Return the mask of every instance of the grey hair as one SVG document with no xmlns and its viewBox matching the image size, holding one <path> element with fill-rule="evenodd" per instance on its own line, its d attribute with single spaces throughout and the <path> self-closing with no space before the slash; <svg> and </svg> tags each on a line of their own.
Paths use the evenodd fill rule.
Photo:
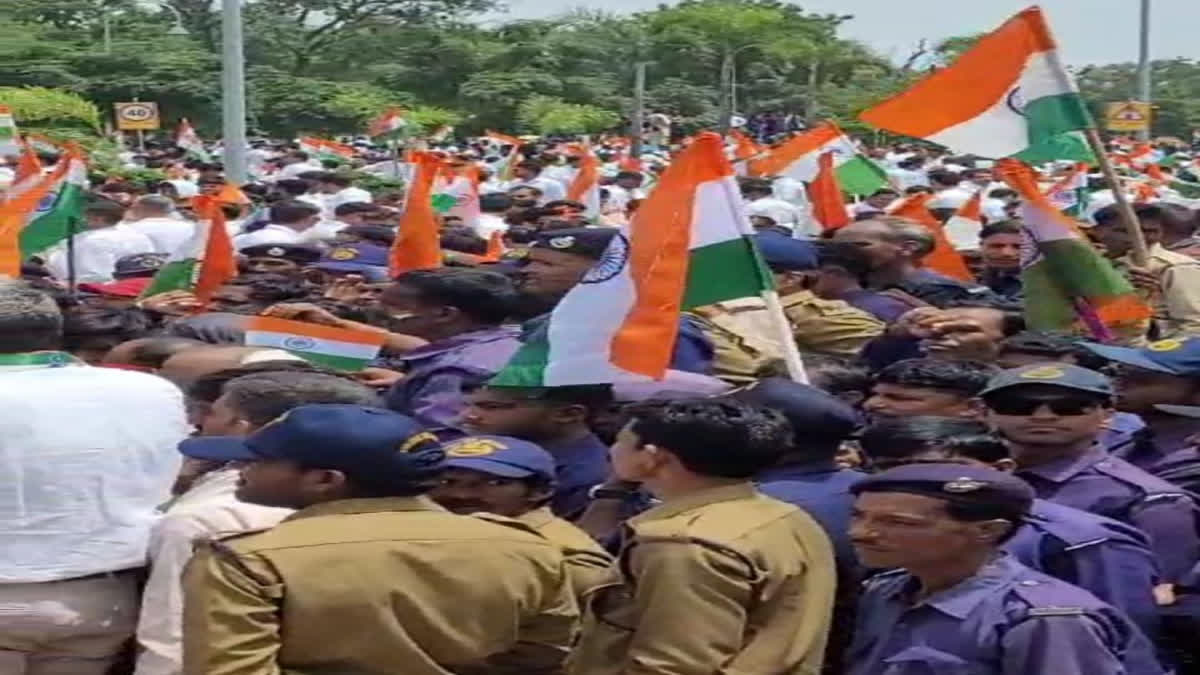
<svg viewBox="0 0 1200 675">
<path fill-rule="evenodd" d="M 338 375 L 315 372 L 289 371 L 268 371 L 244 375 L 226 383 L 221 391 L 223 400 L 240 416 L 256 426 L 264 425 L 292 409 L 303 405 L 314 404 L 351 404 L 378 408 L 381 404 L 378 395 L 369 387 L 352 379 Z"/>
<path fill-rule="evenodd" d="M 894 216 L 880 216 L 863 222 L 878 223 L 884 227 L 888 239 L 896 243 L 912 243 L 916 245 L 914 255 L 919 258 L 927 255 L 934 250 L 936 243 L 934 238 L 927 228 L 919 223 L 905 218 Z"/>
<path fill-rule="evenodd" d="M 61 345 L 63 318 L 59 307 L 50 296 L 29 286 L 21 281 L 6 280 L 0 282 L 0 353 L 13 353 L 57 349 Z"/>
<path fill-rule="evenodd" d="M 153 194 L 140 197 L 135 201 L 135 206 L 144 208 L 165 214 L 171 213 L 175 207 L 174 202 L 170 199 L 161 195 Z"/>
</svg>

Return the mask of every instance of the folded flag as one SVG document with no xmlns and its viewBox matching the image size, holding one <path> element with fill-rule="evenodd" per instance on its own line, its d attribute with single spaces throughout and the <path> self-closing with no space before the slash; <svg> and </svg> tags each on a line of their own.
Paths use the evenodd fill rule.
<svg viewBox="0 0 1200 675">
<path fill-rule="evenodd" d="M 582 153 L 579 170 L 573 179 L 567 191 L 567 199 L 577 201 L 585 205 L 585 216 L 589 219 L 596 219 L 600 214 L 599 159 L 589 150 Z"/>
<path fill-rule="evenodd" d="M 202 303 L 207 304 L 218 288 L 238 275 L 232 242 L 229 235 L 219 196 L 202 196 L 193 198 L 193 208 L 199 219 L 190 238 L 171 254 L 143 292 L 142 298 L 170 291 L 189 291 Z"/>
<path fill-rule="evenodd" d="M 812 206 L 812 218 L 821 225 L 823 231 L 830 232 L 845 226 L 851 222 L 834 166 L 834 151 L 822 152 L 818 162 L 818 172 L 814 179 L 807 186 L 809 200 Z"/>
<path fill-rule="evenodd" d="M 980 232 L 983 224 L 982 211 L 982 204 L 983 190 L 979 190 L 969 198 L 945 224 L 944 229 L 948 240 L 953 248 L 960 251 L 965 250 L 978 250 L 980 246 Z"/>
<path fill-rule="evenodd" d="M 20 154 L 21 149 L 19 142 L 19 136 L 16 125 L 15 120 L 9 107 L 5 105 L 0 105 L 0 157 Z"/>
<path fill-rule="evenodd" d="M 879 128 L 946 146 L 954 151 L 993 158 L 1008 157 L 1063 139 L 1065 133 L 1095 126 L 1075 84 L 1061 62 L 1055 43 L 1039 7 L 1032 7 L 1017 14 L 997 30 L 986 35 L 948 67 L 934 72 L 907 90 L 862 113 L 859 118 Z"/>
<path fill-rule="evenodd" d="M 81 150 L 76 147 L 69 147 L 51 172 L 33 181 L 14 186 L 14 194 L 10 194 L 10 201 L 23 186 L 33 187 L 34 183 L 46 188 L 33 210 L 25 215 L 19 230 L 20 260 L 43 253 L 52 247 L 64 241 L 74 232 L 82 229 L 83 209 L 87 186 L 87 164 Z"/>
<path fill-rule="evenodd" d="M 245 345 L 283 349 L 316 365 L 343 371 L 360 371 L 372 360 L 377 357 L 386 338 L 386 333 L 380 332 L 353 330 L 263 316 L 247 318 L 244 325 Z"/>
<path fill-rule="evenodd" d="M 618 232 L 599 261 L 553 310 L 544 329 L 535 332 L 491 383 L 500 386 L 546 386 L 600 384 L 650 378 L 661 379 L 667 371 L 677 336 L 680 310 L 716 302 L 757 295 L 771 287 L 772 279 L 754 246 L 731 164 L 725 157 L 722 138 L 717 133 L 703 133 L 666 169 L 658 186 L 637 211 L 628 237 Z"/>
<path fill-rule="evenodd" d="M 749 174 L 755 176 L 784 176 L 807 183 L 815 179 L 819 170 L 818 161 L 823 154 L 832 152 L 839 183 L 846 192 L 857 195 L 869 195 L 888 184 L 886 173 L 875 163 L 860 153 L 852 140 L 844 134 L 836 124 L 827 120 L 804 134 L 793 137 L 778 147 L 768 150 L 764 156 L 749 163 Z"/>
<path fill-rule="evenodd" d="M 889 208 L 888 214 L 914 221 L 924 226 L 934 238 L 934 248 L 922 261 L 921 265 L 940 274 L 968 282 L 973 278 L 962 257 L 948 239 L 944 226 L 932 213 L 927 206 L 927 202 L 934 196 L 928 193 L 918 193 L 904 199 Z"/>
<path fill-rule="evenodd" d="M 184 150 L 187 156 L 193 159 L 205 162 L 211 162 L 212 158 L 194 129 L 186 118 L 181 118 L 178 127 L 175 144 Z"/>
<path fill-rule="evenodd" d="M 1017 160 L 1003 160 L 997 163 L 996 172 L 1023 200 L 1021 210 L 1024 232 L 1021 263 L 1025 302 L 1026 323 L 1034 330 L 1069 330 L 1087 326 L 1098 338 L 1106 326 L 1134 323 L 1150 317 L 1150 310 L 1139 298 L 1130 284 L 1110 263 L 1093 248 L 1072 220 L 1064 215 L 1039 191 L 1034 171 Z"/>
<path fill-rule="evenodd" d="M 386 110 L 378 117 L 371 122 L 368 128 L 368 135 L 373 138 L 385 137 L 397 135 L 405 130 L 407 126 L 407 122 L 404 116 L 402 109 L 394 107 Z"/>
<path fill-rule="evenodd" d="M 441 159 L 429 152 L 417 152 L 413 157 L 415 168 L 408 190 L 404 208 L 390 253 L 390 272 L 393 277 L 411 270 L 441 267 L 442 260 L 439 228 L 432 203 L 433 185 L 441 166 Z"/>
</svg>

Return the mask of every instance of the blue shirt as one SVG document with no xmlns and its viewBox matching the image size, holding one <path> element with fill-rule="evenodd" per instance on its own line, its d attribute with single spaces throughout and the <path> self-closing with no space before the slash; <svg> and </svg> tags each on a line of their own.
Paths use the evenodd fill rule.
<svg viewBox="0 0 1200 675">
<path fill-rule="evenodd" d="M 1026 567 L 1011 557 L 1003 554 L 960 583 L 914 603 L 919 581 L 904 571 L 885 573 L 867 581 L 860 603 L 854 641 L 849 654 L 849 675 L 1159 675 L 1163 672 L 1146 637 L 1118 611 L 1079 588 Z"/>
<path fill-rule="evenodd" d="M 1196 507 L 1189 495 L 1178 488 L 1108 453 L 1097 445 L 1076 458 L 1069 457 L 1018 471 L 1017 475 L 1027 481 L 1042 499 L 1118 520 L 1135 526 L 1147 535 L 1166 582 L 1175 582 L 1188 573 L 1200 558 L 1200 539 L 1197 534 Z"/>
<path fill-rule="evenodd" d="M 839 468 L 831 461 L 788 465 L 771 468 L 759 474 L 755 479 L 761 492 L 776 499 L 790 503 L 808 512 L 825 530 L 833 545 L 835 556 L 839 563 L 846 562 L 850 568 L 857 564 L 848 533 L 854 497 L 849 491 L 850 487 L 866 476 L 861 472 Z"/>
<path fill-rule="evenodd" d="M 1038 499 L 1034 503 L 1025 525 L 1004 545 L 1004 549 L 1026 566 L 1080 587 L 1125 613 L 1152 639 L 1158 634 L 1158 610 L 1153 595 L 1153 587 L 1159 583 L 1158 566 L 1145 534 L 1131 525 L 1080 510 Z"/>
<path fill-rule="evenodd" d="M 500 326 L 471 332 L 432 342 L 388 361 L 405 371 L 405 377 L 390 388 L 386 395 L 387 406 L 393 410 L 413 417 L 429 426 L 451 426 L 456 423 L 465 405 L 465 395 L 485 382 L 504 366 L 520 346 L 518 338 L 521 330 L 515 326 Z"/>
<path fill-rule="evenodd" d="M 900 300 L 874 291 L 860 289 L 844 293 L 838 299 L 866 312 L 887 323 L 893 322 L 905 313 L 911 310 L 912 306 Z"/>
<path fill-rule="evenodd" d="M 574 440 L 541 442 L 541 446 L 554 457 L 556 466 L 556 488 L 550 504 L 552 512 L 559 517 L 571 519 L 576 518 L 584 511 L 588 503 L 588 492 L 593 486 L 603 483 L 609 475 L 608 448 L 595 434 L 590 433 Z"/>
</svg>

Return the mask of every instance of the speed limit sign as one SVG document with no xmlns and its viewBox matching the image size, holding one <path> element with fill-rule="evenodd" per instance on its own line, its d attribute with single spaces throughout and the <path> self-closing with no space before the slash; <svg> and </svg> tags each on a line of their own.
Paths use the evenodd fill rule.
<svg viewBox="0 0 1200 675">
<path fill-rule="evenodd" d="M 160 128 L 160 118 L 157 104 L 152 102 L 130 102 L 126 103 L 114 103 L 115 108 L 117 128 L 121 130 L 152 130 Z"/>
</svg>

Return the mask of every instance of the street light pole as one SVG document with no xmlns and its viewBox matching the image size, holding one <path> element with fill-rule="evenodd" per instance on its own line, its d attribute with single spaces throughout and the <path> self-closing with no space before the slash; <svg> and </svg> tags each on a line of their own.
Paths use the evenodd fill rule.
<svg viewBox="0 0 1200 675">
<path fill-rule="evenodd" d="M 1139 58 L 1137 80 L 1139 101 L 1147 104 L 1151 102 L 1150 30 L 1151 0 L 1141 0 L 1140 15 Z M 1149 124 L 1145 129 L 1139 132 L 1139 138 L 1144 141 L 1150 138 Z"/>
<path fill-rule="evenodd" d="M 222 81 L 224 170 L 228 180 L 237 184 L 246 183 L 248 176 L 246 154 L 246 113 L 243 40 L 241 0 L 222 0 Z"/>
<path fill-rule="evenodd" d="M 631 157 L 641 158 L 644 129 L 645 82 L 647 62 L 641 60 L 635 64 L 634 109 L 631 122 Z"/>
</svg>

